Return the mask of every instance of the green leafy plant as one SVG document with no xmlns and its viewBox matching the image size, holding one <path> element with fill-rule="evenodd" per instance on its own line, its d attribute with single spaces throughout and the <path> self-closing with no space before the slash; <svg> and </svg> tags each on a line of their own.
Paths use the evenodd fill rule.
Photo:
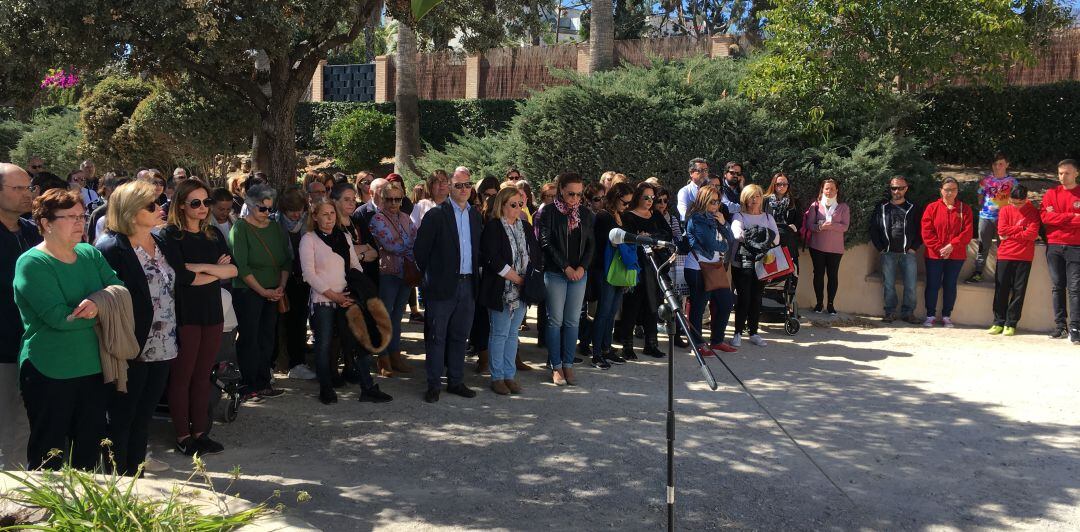
<svg viewBox="0 0 1080 532">
<path fill-rule="evenodd" d="M 2 472 L 20 486 L 4 494 L 4 498 L 20 506 L 39 508 L 45 511 L 43 522 L 15 524 L 3 530 L 46 530 L 65 531 L 100 530 L 139 530 L 156 532 L 177 531 L 228 531 L 244 526 L 270 511 L 264 503 L 240 512 L 230 512 L 223 505 L 218 512 L 210 512 L 189 501 L 180 485 L 175 485 L 171 493 L 163 498 L 148 498 L 140 496 L 134 489 L 141 469 L 133 479 L 110 473 L 80 471 L 65 463 L 58 471 L 40 471 L 33 474 Z M 186 482 L 196 481 L 199 487 L 218 495 L 200 458 L 196 457 L 192 460 L 196 468 Z M 53 450 L 55 457 L 61 451 Z"/>
<path fill-rule="evenodd" d="M 379 163 L 381 159 L 393 155 L 394 147 L 394 117 L 375 110 L 361 108 L 353 111 L 333 124 L 324 134 L 324 141 L 331 155 L 345 168 L 350 171 L 357 171 L 373 167 Z"/>
<path fill-rule="evenodd" d="M 27 124 L 14 120 L 7 119 L 0 121 L 0 160 L 7 161 L 11 161 L 10 152 L 17 144 L 22 137 L 26 132 L 28 128 Z"/>
<path fill-rule="evenodd" d="M 36 114 L 29 124 L 27 132 L 20 137 L 15 147 L 9 154 L 12 161 L 25 162 L 30 156 L 35 155 L 43 157 L 51 171 L 58 175 L 64 175 L 69 171 L 77 168 L 80 162 L 80 154 L 79 147 L 82 135 L 77 126 L 79 113 L 76 109 L 62 107 L 61 111 L 52 109 Z"/>
</svg>

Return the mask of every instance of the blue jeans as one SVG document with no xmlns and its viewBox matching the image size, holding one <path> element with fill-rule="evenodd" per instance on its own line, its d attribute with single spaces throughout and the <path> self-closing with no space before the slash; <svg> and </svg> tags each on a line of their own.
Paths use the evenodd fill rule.
<svg viewBox="0 0 1080 532">
<path fill-rule="evenodd" d="M 883 252 L 881 256 L 881 270 L 883 279 L 884 295 L 884 311 L 886 315 L 894 314 L 898 303 L 897 291 L 895 287 L 897 268 L 899 268 L 903 284 L 903 296 L 900 315 L 904 317 L 911 315 L 914 311 L 916 303 L 917 258 L 915 253 Z"/>
<path fill-rule="evenodd" d="M 403 314 L 409 299 L 411 288 L 405 284 L 401 277 L 389 274 L 382 274 L 380 278 L 378 288 L 379 297 L 388 311 L 392 326 L 392 335 L 387 349 L 387 353 L 395 353 L 400 351 L 401 326 Z"/>
<path fill-rule="evenodd" d="M 564 274 L 555 272 L 544 272 L 548 316 L 546 332 L 546 342 L 549 353 L 549 362 L 553 370 L 558 370 L 565 366 L 572 368 L 575 346 L 577 341 L 580 316 L 586 288 L 587 274 L 577 281 L 570 281 Z"/>
<path fill-rule="evenodd" d="M 374 382 L 370 374 L 369 363 L 370 354 L 359 348 L 354 336 L 348 326 L 345 316 L 345 310 L 332 304 L 313 304 L 311 314 L 311 326 L 314 343 L 314 353 L 316 374 L 321 388 L 331 388 L 336 369 L 331 367 L 331 346 L 336 327 L 344 357 L 355 356 L 362 389 L 369 389 L 374 386 Z"/>
<path fill-rule="evenodd" d="M 684 272 L 689 291 L 690 311 L 689 321 L 693 331 L 691 339 L 697 346 L 704 342 L 702 328 L 703 314 L 708 303 L 712 302 L 714 314 L 711 321 L 710 345 L 715 345 L 724 341 L 731 311 L 734 305 L 734 296 L 730 288 L 720 288 L 706 292 L 700 270 L 686 268 Z"/>
<path fill-rule="evenodd" d="M 601 279 L 599 283 L 599 296 L 596 316 L 593 323 L 592 338 L 592 356 L 598 356 L 611 351 L 615 315 L 621 305 L 623 294 L 623 288 L 614 286 Z"/>
<path fill-rule="evenodd" d="M 955 303 L 957 292 L 957 283 L 960 271 L 965 260 L 943 259 L 934 259 L 926 258 L 926 273 L 925 302 L 928 317 L 935 317 L 939 290 L 942 291 L 942 309 L 941 316 L 950 317 Z"/>
<path fill-rule="evenodd" d="M 492 381 L 507 380 L 514 379 L 516 372 L 516 357 L 518 345 L 519 328 L 525 316 L 526 308 L 523 302 L 519 302 L 519 306 L 511 311 L 505 305 L 503 311 L 495 311 L 488 308 L 489 328 L 488 348 L 490 360 L 489 364 Z"/>
</svg>

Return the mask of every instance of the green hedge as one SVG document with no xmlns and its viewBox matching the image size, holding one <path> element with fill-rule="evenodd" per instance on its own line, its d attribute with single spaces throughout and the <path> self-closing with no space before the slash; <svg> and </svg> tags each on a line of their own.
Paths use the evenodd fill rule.
<svg viewBox="0 0 1080 532">
<path fill-rule="evenodd" d="M 350 172 L 355 172 L 376 166 L 382 158 L 393 156 L 395 147 L 394 116 L 367 108 L 359 108 L 334 122 L 323 136 L 329 152 L 343 168 Z"/>
<path fill-rule="evenodd" d="M 456 135 L 480 134 L 504 130 L 517 112 L 518 100 L 421 100 L 419 104 L 421 141 L 441 150 Z M 303 102 L 298 106 L 296 120 L 296 137 L 298 149 L 315 150 L 326 148 L 322 136 L 334 122 L 358 108 L 369 108 L 391 115 L 395 114 L 395 104 L 391 102 L 382 103 L 364 102 Z"/>
<path fill-rule="evenodd" d="M 995 151 L 1004 151 L 1014 164 L 1025 166 L 1053 165 L 1062 158 L 1080 157 L 1080 135 L 1076 134 L 1075 124 L 1080 123 L 1080 82 L 1062 82 L 1036 86 L 982 87 L 951 87 L 923 94 L 923 108 L 906 121 L 906 127 L 926 145 L 928 158 L 940 163 L 974 164 L 987 167 Z"/>
</svg>

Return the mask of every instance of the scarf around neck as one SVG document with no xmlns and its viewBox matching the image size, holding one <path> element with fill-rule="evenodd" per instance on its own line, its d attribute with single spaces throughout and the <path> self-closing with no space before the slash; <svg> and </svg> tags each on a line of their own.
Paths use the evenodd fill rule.
<svg viewBox="0 0 1080 532">
<path fill-rule="evenodd" d="M 559 212 L 568 217 L 568 231 L 572 231 L 580 225 L 580 214 L 579 212 L 580 204 L 570 207 L 563 203 L 560 197 L 556 196 L 554 203 Z"/>
<path fill-rule="evenodd" d="M 337 254 L 343 258 L 346 271 L 349 269 L 351 262 L 349 251 L 349 247 L 345 232 L 339 227 L 335 227 L 329 234 L 325 233 L 317 228 L 313 232 L 329 247 Z"/>
</svg>

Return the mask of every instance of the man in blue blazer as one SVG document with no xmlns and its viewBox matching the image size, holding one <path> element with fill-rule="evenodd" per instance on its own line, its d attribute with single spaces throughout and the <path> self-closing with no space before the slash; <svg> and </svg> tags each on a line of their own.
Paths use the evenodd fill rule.
<svg viewBox="0 0 1080 532">
<path fill-rule="evenodd" d="M 446 371 L 448 378 L 447 392 L 469 398 L 474 397 L 477 393 L 464 384 L 464 361 L 467 337 L 472 325 L 479 280 L 479 244 L 482 222 L 479 213 L 467 202 L 472 189 L 471 172 L 467 167 L 461 166 L 454 170 L 449 198 L 425 215 L 418 230 L 413 254 L 419 268 L 423 273 L 422 290 L 425 301 L 425 337 L 427 389 L 423 400 L 432 403 L 439 400 L 442 376 Z"/>
</svg>

